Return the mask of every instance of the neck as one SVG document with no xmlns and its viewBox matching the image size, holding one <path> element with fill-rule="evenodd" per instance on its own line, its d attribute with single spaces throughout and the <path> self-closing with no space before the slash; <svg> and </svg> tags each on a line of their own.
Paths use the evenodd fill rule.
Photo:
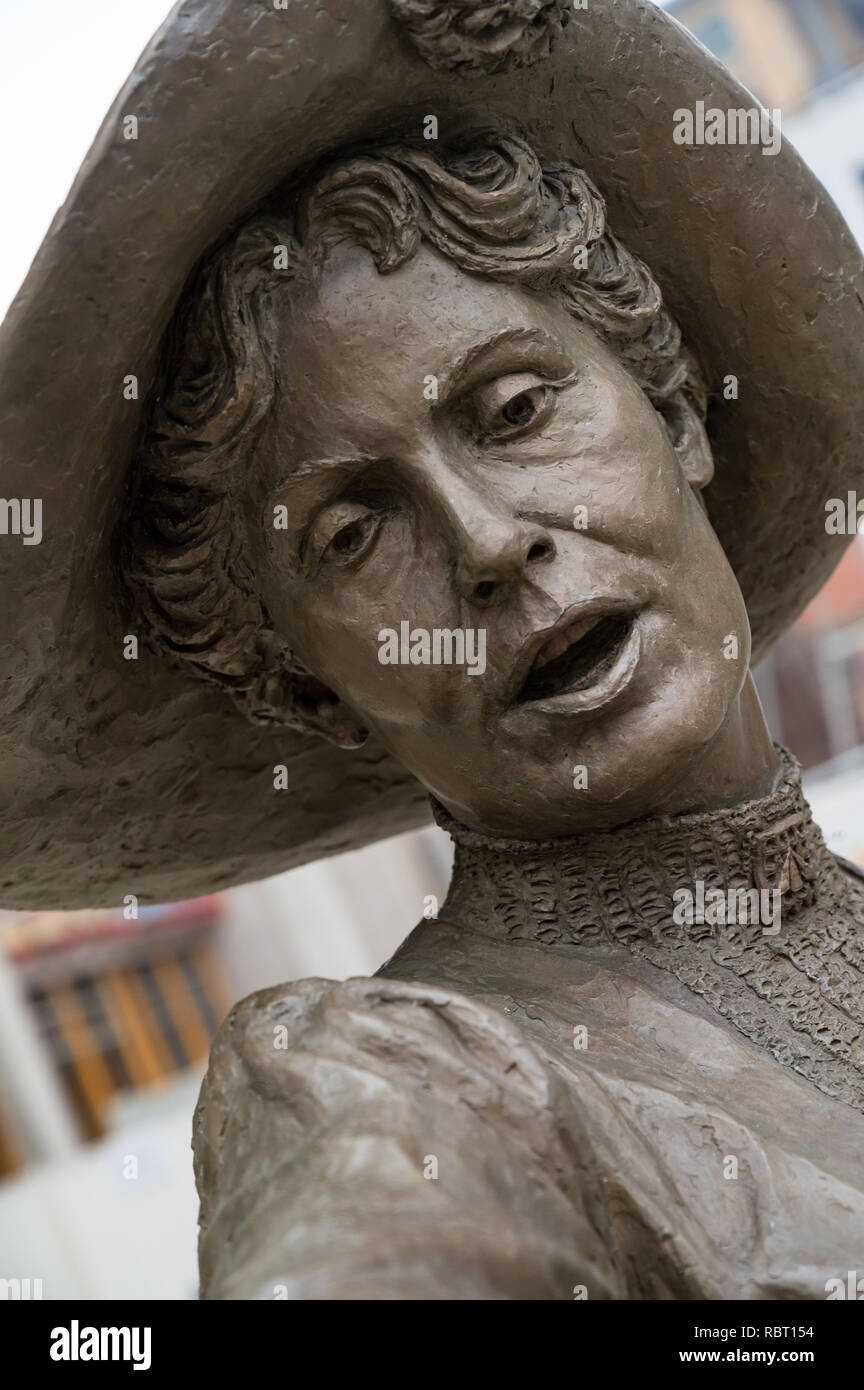
<svg viewBox="0 0 864 1390">
<path fill-rule="evenodd" d="M 437 802 L 434 807 L 437 822 L 450 833 L 457 847 L 454 875 L 446 909 L 448 916 L 467 908 L 475 921 L 478 902 L 501 909 L 484 916 L 485 929 L 511 937 L 530 937 L 547 942 L 627 944 L 635 937 L 669 936 L 670 924 L 699 939 L 705 935 L 704 924 L 686 919 L 689 893 L 697 917 L 710 908 L 708 926 L 717 925 L 724 937 L 753 939 L 763 935 L 765 911 L 777 908 L 780 922 L 788 922 L 815 898 L 818 878 L 838 872 L 802 794 L 799 767 L 785 750 L 775 749 L 776 784 L 767 795 L 716 810 L 644 818 L 616 829 L 545 841 L 492 838 L 459 825 Z M 720 912 L 719 892 L 727 906 L 753 908 L 756 922 L 728 922 L 729 911 Z M 744 900 L 728 896 L 754 892 L 761 896 Z"/>
<path fill-rule="evenodd" d="M 701 754 L 688 763 L 686 772 L 651 809 L 668 814 L 695 811 L 709 811 L 768 796 L 777 784 L 782 771 L 777 749 L 770 736 L 752 676 L 748 673 L 740 695 L 719 733 Z"/>
<path fill-rule="evenodd" d="M 440 919 L 466 933 L 528 943 L 538 950 L 588 949 L 595 958 L 635 955 L 673 975 L 751 1039 L 825 1091 L 864 1111 L 864 1064 L 854 1044 L 864 1024 L 864 894 L 830 854 L 802 793 L 799 767 L 790 754 L 774 749 L 779 772 L 769 793 L 712 811 L 652 816 L 616 829 L 545 841 L 501 839 L 466 829 L 435 803 L 436 820 L 456 841 L 454 876 Z"/>
</svg>

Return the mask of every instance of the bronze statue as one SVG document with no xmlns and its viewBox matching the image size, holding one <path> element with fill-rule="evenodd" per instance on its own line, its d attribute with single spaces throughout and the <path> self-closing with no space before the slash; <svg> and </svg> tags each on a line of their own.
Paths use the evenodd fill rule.
<svg viewBox="0 0 864 1390">
<path fill-rule="evenodd" d="M 826 578 L 848 539 L 826 533 L 825 500 L 859 483 L 861 259 L 834 207 L 790 149 L 675 147 L 673 112 L 702 97 L 736 110 L 747 95 L 666 16 L 639 0 L 579 10 L 528 0 L 495 6 L 352 0 L 355 23 L 327 49 L 310 11 L 203 4 L 192 30 L 171 19 L 119 100 L 57 236 L 114 224 L 96 197 L 142 163 L 120 244 L 80 271 L 81 294 L 99 284 L 97 357 L 116 311 L 135 303 L 136 349 L 114 371 L 143 389 L 71 407 L 5 410 L 9 437 L 47 461 L 53 429 L 81 419 L 81 438 L 46 469 L 45 539 L 51 536 L 50 488 L 69 500 L 67 552 L 9 577 L 25 623 L 10 673 L 7 722 L 27 748 L 10 795 L 6 902 L 108 900 L 122 892 L 161 895 L 231 882 L 419 823 L 424 789 L 458 849 L 449 897 L 372 980 L 282 984 L 238 1004 L 217 1037 L 195 1124 L 203 1295 L 212 1298 L 823 1298 L 860 1263 L 864 1229 L 864 875 L 829 853 L 803 798 L 795 759 L 771 742 L 748 667 Z M 13 378 L 51 344 L 59 285 L 55 238 L 42 252 L 6 325 Z M 262 94 L 248 129 L 228 128 L 217 152 L 203 44 L 217 18 L 226 91 Z M 121 151 L 116 122 L 146 94 L 156 115 L 151 151 Z M 220 171 L 199 207 L 168 144 L 181 128 L 195 133 L 184 155 L 192 179 Z M 352 84 L 372 52 L 389 76 L 386 92 Z M 203 103 L 184 127 L 172 97 L 186 83 Z M 79 867 L 81 837 L 103 836 Z M 121 257 L 146 230 L 139 262 Z"/>
</svg>

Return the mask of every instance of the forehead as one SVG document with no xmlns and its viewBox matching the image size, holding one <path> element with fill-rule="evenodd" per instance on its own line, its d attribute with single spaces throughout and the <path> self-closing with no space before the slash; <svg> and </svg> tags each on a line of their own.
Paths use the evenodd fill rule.
<svg viewBox="0 0 864 1390">
<path fill-rule="evenodd" d="M 519 320 L 532 309 L 531 302 L 519 288 L 467 273 L 424 243 L 409 260 L 393 272 L 381 274 L 368 250 L 346 242 L 332 249 L 323 265 L 294 281 L 285 297 L 284 326 L 290 333 L 312 334 L 321 340 L 321 356 L 335 353 L 348 362 L 356 348 L 367 352 L 371 343 L 382 357 L 396 361 L 406 346 L 419 347 L 432 333 L 470 333 L 486 322 Z"/>
<path fill-rule="evenodd" d="M 280 414 L 300 448 L 376 447 L 376 440 L 357 437 L 405 426 L 414 406 L 421 406 L 428 376 L 445 381 L 449 370 L 466 352 L 490 342 L 507 329 L 537 330 L 561 342 L 594 338 L 551 299 L 515 286 L 468 274 L 423 243 L 415 256 L 393 273 L 381 274 L 367 250 L 347 243 L 334 249 L 322 267 L 292 282 L 278 302 Z"/>
</svg>

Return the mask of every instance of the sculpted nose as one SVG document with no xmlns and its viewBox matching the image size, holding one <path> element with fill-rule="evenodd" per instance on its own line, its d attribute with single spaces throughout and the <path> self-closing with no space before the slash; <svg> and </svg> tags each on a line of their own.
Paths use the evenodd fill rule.
<svg viewBox="0 0 864 1390">
<path fill-rule="evenodd" d="M 506 586 L 524 577 L 532 565 L 553 557 L 555 549 L 551 536 L 542 526 L 526 519 L 497 512 L 474 497 L 463 498 L 461 507 L 450 502 L 457 533 L 458 552 L 456 578 L 460 593 L 468 600 L 482 605 L 492 603 Z"/>
</svg>

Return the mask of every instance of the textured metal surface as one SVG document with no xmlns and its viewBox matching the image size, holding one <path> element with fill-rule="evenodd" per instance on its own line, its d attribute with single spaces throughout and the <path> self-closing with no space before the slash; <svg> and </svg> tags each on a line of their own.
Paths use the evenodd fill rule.
<svg viewBox="0 0 864 1390">
<path fill-rule="evenodd" d="M 196 1174 L 202 1199 L 200 1252 L 203 1296 L 224 1299 L 823 1299 L 859 1265 L 864 1232 L 864 1074 L 861 1051 L 864 885 L 836 865 L 811 819 L 794 774 L 772 796 L 718 813 L 657 819 L 567 842 L 511 845 L 453 827 L 458 843 L 453 885 L 438 922 L 423 922 L 375 980 L 297 982 L 262 991 L 237 1006 L 217 1036 L 195 1123 Z M 780 882 L 790 853 L 807 872 L 786 887 L 779 932 L 764 936 L 760 924 L 682 927 L 672 920 L 672 890 L 704 873 L 706 894 Z"/>
<path fill-rule="evenodd" d="M 258 877 L 419 824 L 427 815 L 421 789 L 374 744 L 350 754 L 298 735 L 249 729 L 219 693 L 200 689 L 145 651 L 136 663 L 122 659 L 130 616 L 117 582 L 113 545 L 141 403 L 123 399 L 123 376 L 134 372 L 146 397 L 159 344 L 185 280 L 206 249 L 293 170 L 342 144 L 418 129 L 425 113 L 436 113 L 443 138 L 482 122 L 517 126 L 546 158 L 573 158 L 590 172 L 607 199 L 612 226 L 654 270 L 716 397 L 709 421 L 719 471 L 707 503 L 748 602 L 758 654 L 802 608 L 838 561 L 846 539 L 824 534 L 824 500 L 861 484 L 861 260 L 834 206 L 788 145 L 773 159 L 756 147 L 696 147 L 669 153 L 672 112 L 701 100 L 730 108 L 750 104 L 742 89 L 667 17 L 642 0 L 620 0 L 575 12 L 549 55 L 528 43 L 518 73 L 429 66 L 380 0 L 294 1 L 284 12 L 251 0 L 198 0 L 177 6 L 117 99 L 1 330 L 0 430 L 4 496 L 44 498 L 44 538 L 40 546 L 2 543 L 0 755 L 2 765 L 0 902 L 11 907 L 113 904 L 132 891 L 145 900 L 175 898 Z M 739 376 L 742 397 L 733 405 L 716 398 L 725 374 Z M 292 794 L 273 793 L 272 768 L 289 765 Z M 122 116 L 138 115 L 139 140 L 122 139 Z"/>
</svg>

